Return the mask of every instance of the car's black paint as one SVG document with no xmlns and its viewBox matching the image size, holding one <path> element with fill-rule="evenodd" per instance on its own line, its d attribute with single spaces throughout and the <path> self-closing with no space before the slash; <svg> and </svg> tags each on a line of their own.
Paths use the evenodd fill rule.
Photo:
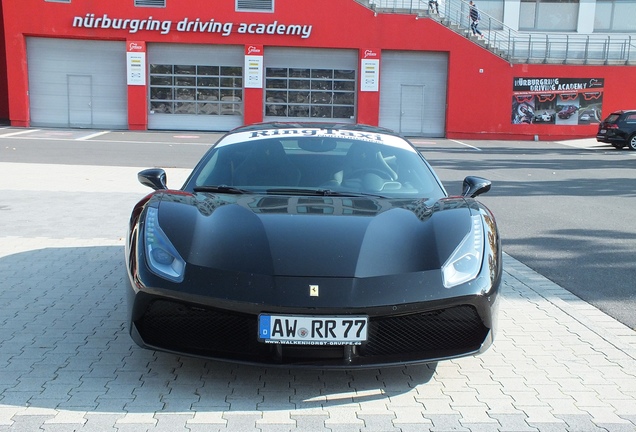
<svg viewBox="0 0 636 432">
<path fill-rule="evenodd" d="M 596 137 L 597 141 L 610 144 L 617 149 L 621 149 L 627 146 L 631 150 L 636 151 L 636 110 L 620 110 L 612 113 L 599 124 L 597 135 Z"/>
<path fill-rule="evenodd" d="M 490 182 L 477 177 L 466 177 L 462 196 L 431 200 L 424 196 L 389 197 L 251 193 L 247 194 L 194 192 L 191 184 L 202 167 L 198 166 L 182 190 L 166 190 L 165 172 L 157 168 L 140 173 L 140 181 L 156 190 L 133 209 L 126 246 L 127 265 L 130 285 L 128 296 L 130 333 L 139 346 L 238 362 L 326 367 L 357 367 L 438 361 L 483 352 L 492 342 L 496 326 L 497 297 L 502 273 L 500 240 L 493 214 L 473 197 L 490 190 Z M 368 342 L 359 347 L 317 347 L 277 346 L 258 342 L 255 321 L 259 313 L 327 315 L 367 314 L 371 331 Z M 162 278 L 149 268 L 144 245 L 145 216 L 148 208 L 157 208 L 158 223 L 186 263 L 183 281 L 179 283 Z M 474 279 L 447 289 L 443 286 L 440 268 L 470 231 L 474 215 L 479 215 L 484 229 L 484 252 L 479 273 Z M 320 296 L 309 296 L 309 285 L 320 285 Z M 364 132 L 383 133 L 387 131 L 366 126 Z M 261 125 L 250 127 L 256 131 L 277 126 Z M 235 346 L 237 339 L 246 347 L 244 352 Z"/>
</svg>

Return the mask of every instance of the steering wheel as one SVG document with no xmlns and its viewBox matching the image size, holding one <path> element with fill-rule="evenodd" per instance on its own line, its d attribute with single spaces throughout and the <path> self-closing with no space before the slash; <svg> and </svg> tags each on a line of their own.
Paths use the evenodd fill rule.
<svg viewBox="0 0 636 432">
<path fill-rule="evenodd" d="M 356 178 L 360 177 L 364 174 L 370 173 L 378 175 L 381 179 L 392 181 L 394 180 L 393 176 L 388 172 L 377 168 L 361 168 L 353 171 L 348 174 L 347 178 Z"/>
</svg>

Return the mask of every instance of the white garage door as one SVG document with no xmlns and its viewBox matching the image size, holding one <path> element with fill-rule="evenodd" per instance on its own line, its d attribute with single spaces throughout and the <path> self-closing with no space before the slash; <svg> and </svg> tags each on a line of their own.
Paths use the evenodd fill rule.
<svg viewBox="0 0 636 432">
<path fill-rule="evenodd" d="M 380 104 L 379 125 L 395 130 L 407 136 L 445 137 L 445 127 L 448 71 L 448 57 L 446 53 L 382 51 L 380 82 Z"/>
<path fill-rule="evenodd" d="M 301 121 L 332 120 L 349 124 L 355 121 L 357 61 L 358 53 L 354 50 L 266 48 L 264 54 L 265 76 L 265 107 L 264 120 L 269 121 Z"/>
<path fill-rule="evenodd" d="M 243 47 L 226 46 L 170 44 L 148 44 L 149 80 L 149 108 L 148 129 L 227 131 L 243 124 L 243 75 L 244 53 Z"/>
<path fill-rule="evenodd" d="M 42 127 L 62 127 L 128 129 L 128 122 L 126 72 L 126 51 L 125 42 L 71 40 L 47 38 L 27 38 L 27 50 L 31 125 Z"/>
</svg>

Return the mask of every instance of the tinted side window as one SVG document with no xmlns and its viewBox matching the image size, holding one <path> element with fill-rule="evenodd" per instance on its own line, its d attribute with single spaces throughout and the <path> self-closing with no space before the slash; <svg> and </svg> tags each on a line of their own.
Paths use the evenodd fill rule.
<svg viewBox="0 0 636 432">
<path fill-rule="evenodd" d="M 629 113 L 631 114 L 627 114 L 625 118 L 625 122 L 630 123 L 636 123 L 636 113 Z"/>
</svg>

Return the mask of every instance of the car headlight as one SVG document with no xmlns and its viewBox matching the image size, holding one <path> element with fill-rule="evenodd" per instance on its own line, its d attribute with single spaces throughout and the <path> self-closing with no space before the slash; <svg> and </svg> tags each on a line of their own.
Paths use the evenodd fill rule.
<svg viewBox="0 0 636 432">
<path fill-rule="evenodd" d="M 166 279 L 176 282 L 183 282 L 185 267 L 185 262 L 181 257 L 166 235 L 160 227 L 158 221 L 158 209 L 150 206 L 147 210 L 144 233 L 144 239 L 146 254 L 146 260 L 151 271 L 157 275 Z"/>
<path fill-rule="evenodd" d="M 484 231 L 480 215 L 471 216 L 472 224 L 470 231 L 464 238 L 445 263 L 441 266 L 443 284 L 447 289 L 474 279 L 478 274 L 481 268 L 484 245 Z"/>
</svg>

